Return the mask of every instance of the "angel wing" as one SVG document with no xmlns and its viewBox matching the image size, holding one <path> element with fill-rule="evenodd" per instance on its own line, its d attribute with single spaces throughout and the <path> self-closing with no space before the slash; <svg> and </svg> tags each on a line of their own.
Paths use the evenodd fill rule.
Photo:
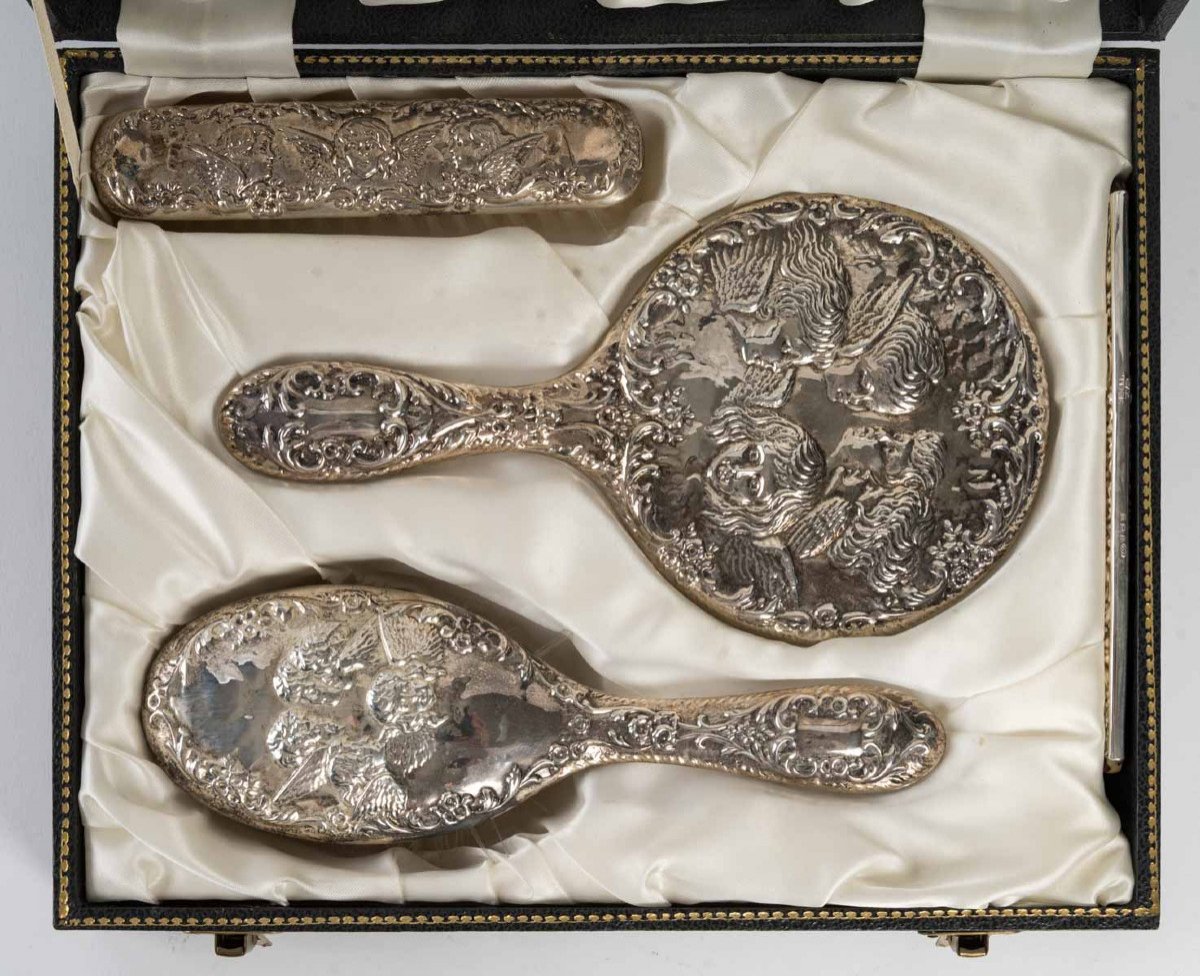
<svg viewBox="0 0 1200 976">
<path fill-rule="evenodd" d="M 402 826 L 407 823 L 408 796 L 403 787 L 388 773 L 381 772 L 367 780 L 349 793 L 346 798 L 352 803 L 355 819 L 377 824 Z"/>
<path fill-rule="evenodd" d="M 306 704 L 322 706 L 335 706 L 348 687 L 338 668 L 338 647 L 349 635 L 344 627 L 336 625 L 318 633 L 310 633 L 291 647 L 276 668 L 272 681 L 275 692 L 283 700 L 293 704 Z"/>
<path fill-rule="evenodd" d="M 316 717 L 310 710 L 301 708 L 289 708 L 278 717 L 267 732 L 266 743 L 268 751 L 280 765 L 286 768 L 297 768 L 311 755 L 336 739 L 342 730 L 339 724 Z"/>
<path fill-rule="evenodd" d="M 408 660 L 427 660 L 436 655 L 440 641 L 432 626 L 421 622 L 402 612 L 395 612 L 381 615 L 378 619 L 378 630 L 382 640 L 383 649 L 389 664 L 396 666 Z"/>
<path fill-rule="evenodd" d="M 778 236 L 767 233 L 759 233 L 739 244 L 717 245 L 710 251 L 708 266 L 712 275 L 716 309 L 723 312 L 733 311 L 753 314 L 761 311 L 778 258 Z"/>
<path fill-rule="evenodd" d="M 380 663 L 380 653 L 383 649 L 381 635 L 378 628 L 369 624 L 353 633 L 339 650 L 337 666 L 340 674 L 345 677 L 362 670 L 374 663 Z"/>
<path fill-rule="evenodd" d="M 913 274 L 861 291 L 852 298 L 846 315 L 848 321 L 845 343 L 839 351 L 840 356 L 856 356 L 891 326 L 900 312 L 908 295 L 917 279 L 917 274 Z"/>
<path fill-rule="evenodd" d="M 394 164 L 394 174 L 397 179 L 406 183 L 416 182 L 420 176 L 420 169 L 427 157 L 430 149 L 444 131 L 444 126 L 440 123 L 431 123 L 408 131 L 396 137 L 393 142 Z"/>
<path fill-rule="evenodd" d="M 470 146 L 474 157 L 485 156 L 515 138 L 512 133 L 493 118 L 480 117 L 466 120 L 453 127 L 453 138 L 455 143 L 462 146 Z"/>
<path fill-rule="evenodd" d="M 855 506 L 846 498 L 834 497 L 822 502 L 803 518 L 790 535 L 787 541 L 788 548 L 794 558 L 798 560 L 818 555 L 826 550 L 845 529 L 849 522 Z"/>
<path fill-rule="evenodd" d="M 743 349 L 743 358 L 747 359 L 747 366 L 741 382 L 729 395 L 725 402 L 753 407 L 760 407 L 777 409 L 790 399 L 794 389 L 796 370 L 789 367 L 773 368 L 758 361 L 749 359 L 747 353 Z"/>
<path fill-rule="evenodd" d="M 479 170 L 497 190 L 507 195 L 514 195 L 522 191 L 533 179 L 529 162 L 543 140 L 543 133 L 536 133 L 522 137 L 518 137 L 502 144 L 488 153 L 479 162 Z"/>
<path fill-rule="evenodd" d="M 754 595 L 768 604 L 791 610 L 796 606 L 798 585 L 793 565 L 787 552 L 780 547 L 766 545 L 742 534 L 731 534 L 724 538 L 717 548 L 715 564 L 722 581 L 729 590 L 737 591 L 749 588 Z"/>
<path fill-rule="evenodd" d="M 329 784 L 336 746 L 331 745 L 316 750 L 307 756 L 275 793 L 274 800 L 279 803 L 302 799 L 318 792 Z"/>
<path fill-rule="evenodd" d="M 341 794 L 343 801 L 350 806 L 355 817 L 378 823 L 395 823 L 402 817 L 407 803 L 406 792 L 389 771 L 381 753 L 378 742 L 361 742 L 345 745 L 333 759 L 330 765 L 330 782 Z"/>
<path fill-rule="evenodd" d="M 301 171 L 313 181 L 324 181 L 332 178 L 335 172 L 335 147 L 332 141 L 299 129 L 287 128 L 281 132 L 286 145 L 293 149 Z"/>
<path fill-rule="evenodd" d="M 247 162 L 269 162 L 272 154 L 273 132 L 266 126 L 255 123 L 243 123 L 230 128 L 221 136 L 217 143 L 218 149 L 229 158 Z"/>
<path fill-rule="evenodd" d="M 167 169 L 173 171 L 186 170 L 190 175 L 190 182 L 198 194 L 205 196 L 212 202 L 218 204 L 235 202 L 246 186 L 246 176 L 241 167 L 221 153 L 201 147 L 187 144 L 176 144 L 169 147 L 166 160 Z"/>
</svg>

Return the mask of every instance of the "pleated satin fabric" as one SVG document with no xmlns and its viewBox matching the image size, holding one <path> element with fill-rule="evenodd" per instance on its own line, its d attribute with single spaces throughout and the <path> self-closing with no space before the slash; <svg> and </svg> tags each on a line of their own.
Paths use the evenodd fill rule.
<svg viewBox="0 0 1200 976">
<path fill-rule="evenodd" d="M 81 790 L 90 896 L 101 899 L 225 898 L 677 903 L 712 900 L 895 907 L 1121 903 L 1131 896 L 1130 854 L 1102 784 L 1106 220 L 1108 185 L 1128 168 L 1129 92 L 1103 80 L 1029 80 L 984 87 L 832 80 L 821 85 L 780 74 L 728 73 L 657 79 L 403 81 L 378 79 L 202 82 L 93 75 L 84 95 L 86 141 L 105 112 L 205 95 L 394 98 L 433 94 L 591 94 L 619 99 L 634 109 L 646 134 L 646 179 L 632 200 L 616 209 L 515 219 L 475 217 L 308 223 L 293 234 L 266 224 L 182 233 L 130 221 L 111 227 L 83 185 L 85 249 L 78 273 L 85 362 L 79 555 L 86 565 L 86 709 Z M 527 383 L 554 377 L 586 356 L 665 250 L 721 209 L 787 190 L 854 193 L 930 213 L 975 243 L 1014 287 L 1033 321 L 1050 375 L 1053 413 L 1043 485 L 1020 541 L 987 582 L 954 607 L 899 636 L 837 639 L 808 650 L 750 635 L 712 619 L 657 575 L 590 485 L 559 461 L 527 455 L 458 459 L 390 480 L 347 486 L 298 486 L 251 475 L 221 451 L 211 421 L 217 396 L 234 377 L 268 362 L 342 356 L 486 383 Z M 180 624 L 227 599 L 286 584 L 354 578 L 422 586 L 483 610 L 551 664 L 606 689 L 653 696 L 731 692 L 834 677 L 873 678 L 909 688 L 939 709 L 950 735 L 944 765 L 916 789 L 869 799 L 823 796 L 688 768 L 631 765 L 592 771 L 555 786 L 492 825 L 424 844 L 345 854 L 257 833 L 207 811 L 174 786 L 150 759 L 137 718 L 143 672 L 159 644 Z"/>
<path fill-rule="evenodd" d="M 924 0 L 925 19 L 922 54 L 917 77 L 932 81 L 972 81 L 1034 76 L 1087 78 L 1091 73 L 1103 37 L 1098 0 Z"/>
<path fill-rule="evenodd" d="M 148 76 L 166 73 L 184 77 L 254 76 L 297 77 L 298 71 L 293 54 L 292 22 L 296 0 L 122 0 L 116 32 L 127 73 Z"/>
</svg>

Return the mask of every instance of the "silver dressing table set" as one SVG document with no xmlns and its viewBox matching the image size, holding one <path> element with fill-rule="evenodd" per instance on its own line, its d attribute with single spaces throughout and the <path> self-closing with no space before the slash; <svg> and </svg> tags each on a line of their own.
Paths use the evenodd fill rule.
<svg viewBox="0 0 1200 976">
<path fill-rule="evenodd" d="M 589 358 L 542 385 L 502 388 L 453 383 L 376 363 L 308 360 L 267 366 L 237 378 L 214 408 L 220 444 L 254 476 L 317 484 L 368 481 L 460 455 L 519 450 L 560 458 L 588 480 L 658 572 L 723 625 L 802 647 L 835 637 L 897 634 L 969 595 L 1017 543 L 1038 489 L 1049 438 L 1048 384 L 1034 331 L 1008 284 L 965 240 L 931 218 L 884 203 L 830 194 L 783 194 L 719 214 L 662 256 Z M 609 696 L 559 673 L 473 611 L 416 592 L 359 585 L 323 585 L 265 593 L 226 604 L 187 625 L 163 645 L 146 675 L 141 718 L 154 757 L 178 785 L 215 811 L 257 828 L 319 843 L 379 845 L 479 825 L 561 778 L 605 763 L 642 761 L 685 765 L 861 798 L 912 786 L 936 770 L 947 740 L 938 716 L 908 691 L 851 679 L 727 697 L 660 701 Z M 554 98 L 208 105 L 139 109 L 105 119 L 92 144 L 91 175 L 101 201 L 115 216 L 151 221 L 353 217 L 599 207 L 623 201 L 638 185 L 645 149 L 634 115 L 613 101 Z"/>
</svg>

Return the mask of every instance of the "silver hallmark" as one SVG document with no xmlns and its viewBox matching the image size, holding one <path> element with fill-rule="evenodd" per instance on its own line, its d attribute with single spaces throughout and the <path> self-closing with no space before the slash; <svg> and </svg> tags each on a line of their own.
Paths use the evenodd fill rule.
<svg viewBox="0 0 1200 976">
<path fill-rule="evenodd" d="M 865 683 L 844 682 L 719 698 L 654 701 L 609 697 L 576 682 L 531 657 L 497 628 L 466 610 L 413 593 L 372 587 L 317 586 L 272 593 L 227 605 L 188 624 L 159 651 L 148 672 L 141 715 L 154 758 L 182 788 L 215 810 L 249 825 L 307 840 L 343 843 L 375 843 L 416 838 L 468 827 L 505 812 L 543 787 L 587 767 L 640 760 L 694 766 L 835 793 L 869 795 L 907 787 L 927 776 L 943 757 L 945 733 L 935 716 L 905 694 Z"/>
<path fill-rule="evenodd" d="M 234 457 L 257 472 L 298 481 L 341 482 L 391 474 L 431 460 L 481 452 L 530 450 L 563 458 L 590 476 L 655 566 L 689 597 L 724 620 L 763 635 L 807 645 L 837 635 L 894 633 L 939 611 L 989 574 L 1019 532 L 1039 484 L 1048 426 L 1047 383 L 1034 334 L 1010 290 L 976 250 L 932 219 L 888 205 L 833 195 L 785 195 L 754 204 L 713 221 L 667 254 L 593 356 L 575 371 L 543 385 L 508 389 L 455 384 L 374 365 L 338 362 L 302 362 L 259 370 L 233 383 L 217 409 L 219 436 Z"/>
<path fill-rule="evenodd" d="M 456 98 L 407 102 L 337 102 L 233 103 L 143 108 L 110 117 L 101 124 L 91 150 L 92 179 L 104 206 L 117 216 L 157 220 L 226 217 L 301 217 L 441 213 L 602 205 L 620 202 L 637 187 L 642 167 L 642 141 L 635 118 L 625 106 L 595 98 L 487 99 Z"/>
</svg>

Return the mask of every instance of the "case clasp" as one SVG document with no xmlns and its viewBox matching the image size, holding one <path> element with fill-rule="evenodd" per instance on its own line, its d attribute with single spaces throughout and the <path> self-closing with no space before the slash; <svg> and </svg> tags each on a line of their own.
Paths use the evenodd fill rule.
<svg viewBox="0 0 1200 976">
<path fill-rule="evenodd" d="M 272 944 L 264 935 L 252 932 L 228 931 L 221 931 L 208 933 L 198 932 L 194 934 L 212 934 L 214 941 L 214 952 L 218 957 L 229 958 L 237 958 L 244 957 L 257 946 L 268 947 Z"/>
<path fill-rule="evenodd" d="M 981 958 L 988 955 L 991 935 L 1012 935 L 1017 933 L 1011 931 L 945 932 L 925 931 L 920 934 L 936 940 L 936 946 L 948 948 L 961 958 Z"/>
</svg>

